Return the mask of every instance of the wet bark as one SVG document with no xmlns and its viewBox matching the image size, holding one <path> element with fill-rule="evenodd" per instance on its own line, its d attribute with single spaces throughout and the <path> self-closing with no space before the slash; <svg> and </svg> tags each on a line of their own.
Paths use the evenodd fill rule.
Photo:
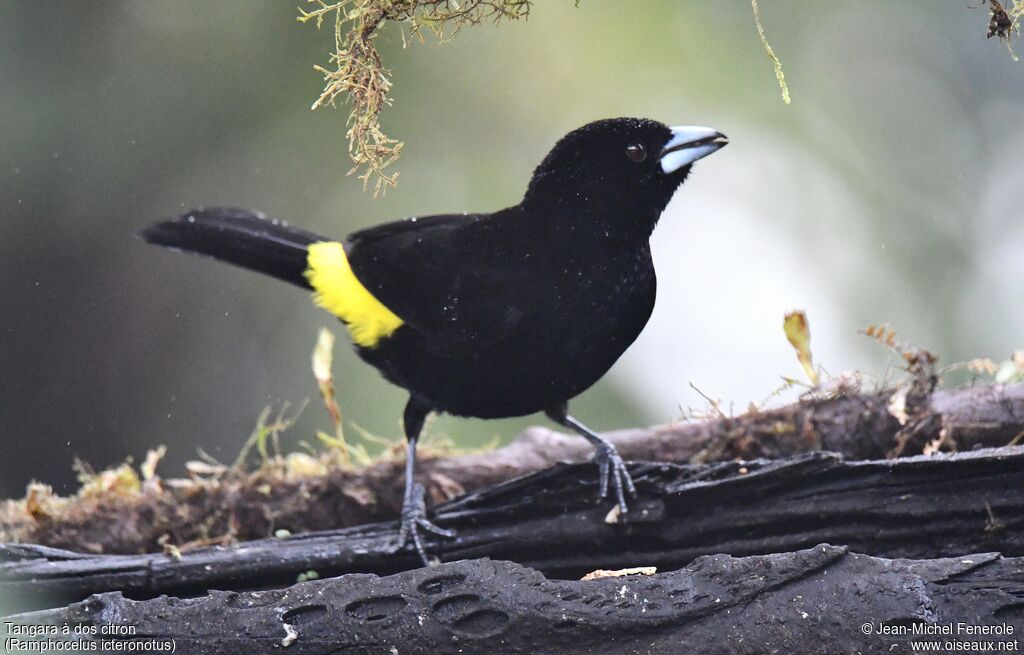
<svg viewBox="0 0 1024 655">
<path fill-rule="evenodd" d="M 457 499 L 436 509 L 436 523 L 459 532 L 453 540 L 430 540 L 428 550 L 444 561 L 486 557 L 511 560 L 554 577 L 578 577 L 592 570 L 652 565 L 672 571 L 700 556 L 721 553 L 739 556 L 795 551 L 822 543 L 841 545 L 869 555 L 922 559 L 989 551 L 1024 557 L 1024 446 L 959 453 L 886 460 L 846 461 L 830 453 L 811 453 L 784 459 L 692 465 L 633 463 L 630 467 L 639 492 L 628 515 L 616 515 L 610 502 L 597 500 L 596 468 L 591 464 L 562 465 Z M 179 558 L 165 553 L 128 556 L 86 555 L 28 545 L 0 547 L 0 596 L 19 596 L 36 607 L 78 600 L 92 593 L 119 589 L 135 599 L 164 593 L 195 594 L 213 588 L 239 590 L 289 585 L 311 570 L 321 577 L 358 572 L 389 574 L 419 565 L 410 550 L 395 552 L 396 524 L 383 523 L 342 530 L 246 542 L 234 547 L 207 547 L 184 552 Z"/>
<path fill-rule="evenodd" d="M 680 571 L 582 581 L 553 580 L 518 564 L 480 559 L 409 571 L 386 577 L 352 575 L 297 584 L 287 589 L 246 593 L 214 592 L 204 597 L 185 600 L 163 597 L 137 603 L 117 593 L 103 594 L 65 608 L 8 618 L 18 625 L 84 626 L 97 634 L 80 639 L 98 641 L 106 630 L 131 626 L 135 633 L 117 637 L 120 648 L 143 644 L 173 644 L 177 652 L 200 655 L 286 652 L 300 654 L 357 653 L 362 655 L 460 653 L 642 654 L 791 652 L 814 654 L 911 652 L 911 639 L 955 640 L 961 644 L 1018 640 L 1024 625 L 1024 561 L 989 553 L 930 560 L 892 560 L 852 554 L 844 548 L 825 545 L 797 552 L 735 559 L 725 555 L 704 556 Z M 913 631 L 956 629 L 958 622 L 1013 632 L 1008 635 L 913 636 Z"/>
<path fill-rule="evenodd" d="M 18 541 L 96 553 L 140 553 L 160 551 L 163 543 L 184 544 L 196 541 L 244 541 L 268 537 L 280 528 L 296 534 L 361 525 L 394 519 L 401 504 L 402 462 L 391 460 L 358 470 L 334 468 L 325 476 L 280 475 L 271 470 L 249 475 L 225 475 L 215 480 L 169 481 L 145 486 L 142 493 L 127 497 L 97 496 L 72 500 L 54 514 L 26 512 L 21 504 L 0 519 L 0 541 Z M 609 433 L 625 459 L 681 463 L 705 463 L 737 459 L 782 458 L 817 450 L 833 451 L 851 459 L 880 459 L 892 454 L 918 454 L 928 445 L 943 452 L 1002 446 L 1024 434 L 1024 386 L 980 385 L 968 388 L 907 394 L 903 417 L 889 408 L 893 393 L 843 393 L 827 398 L 812 398 L 771 411 L 752 411 L 738 416 Z M 539 427 L 528 430 L 507 446 L 486 453 L 439 458 L 423 457 L 418 473 L 434 503 L 544 469 L 560 461 L 584 461 L 593 451 L 584 440 Z"/>
</svg>

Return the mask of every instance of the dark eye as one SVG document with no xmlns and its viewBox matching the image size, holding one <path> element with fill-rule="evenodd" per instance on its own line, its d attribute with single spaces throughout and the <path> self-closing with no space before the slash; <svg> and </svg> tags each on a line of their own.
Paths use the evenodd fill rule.
<svg viewBox="0 0 1024 655">
<path fill-rule="evenodd" d="M 626 155 L 631 161 L 639 163 L 645 160 L 647 155 L 646 148 L 641 144 L 632 144 L 627 146 L 626 151 Z"/>
</svg>

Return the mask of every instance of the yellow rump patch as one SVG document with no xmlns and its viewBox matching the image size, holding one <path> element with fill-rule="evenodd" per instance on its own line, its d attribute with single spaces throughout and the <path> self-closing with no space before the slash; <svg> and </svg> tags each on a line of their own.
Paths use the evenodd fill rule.
<svg viewBox="0 0 1024 655">
<path fill-rule="evenodd" d="M 376 346 L 382 338 L 388 337 L 402 325 L 403 321 L 370 293 L 356 277 L 351 268 L 342 244 L 338 242 L 318 242 L 308 246 L 307 269 L 304 274 L 314 290 L 314 302 L 345 322 L 352 339 L 358 345 L 369 348 Z"/>
</svg>

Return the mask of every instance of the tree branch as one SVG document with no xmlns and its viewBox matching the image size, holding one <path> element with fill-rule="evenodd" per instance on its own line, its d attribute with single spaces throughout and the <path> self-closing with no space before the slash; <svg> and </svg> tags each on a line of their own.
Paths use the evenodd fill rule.
<svg viewBox="0 0 1024 655">
<path fill-rule="evenodd" d="M 986 551 L 1024 557 L 1024 446 L 957 454 L 847 462 L 830 453 L 811 453 L 784 460 L 687 465 L 633 463 L 630 469 L 640 493 L 628 515 L 615 516 L 610 502 L 596 500 L 597 476 L 592 464 L 562 465 L 463 497 L 436 509 L 436 523 L 458 531 L 457 539 L 433 541 L 428 549 L 443 560 L 488 557 L 513 560 L 549 575 L 575 578 L 591 570 L 651 565 L 673 570 L 705 554 L 745 555 L 792 551 L 826 542 L 883 557 L 931 558 Z M 323 577 L 355 572 L 390 573 L 418 566 L 417 557 L 408 551 L 393 552 L 398 527 L 392 522 L 342 530 L 247 542 L 234 547 L 202 547 L 180 555 L 93 556 L 25 545 L 0 548 L 0 596 L 23 597 L 39 607 L 81 599 L 94 592 L 121 590 L 136 599 L 165 593 L 201 593 L 210 588 L 243 589 L 292 584 L 298 576 L 311 570 Z"/>
<path fill-rule="evenodd" d="M 386 576 L 352 575 L 297 584 L 288 589 L 246 593 L 212 592 L 209 596 L 186 600 L 164 597 L 141 602 L 126 599 L 119 593 L 104 594 L 65 608 L 6 618 L 16 625 L 86 626 L 97 633 L 129 626 L 135 633 L 118 637 L 119 646 L 173 642 L 177 651 L 200 655 L 235 653 L 314 653 L 415 654 L 454 653 L 644 653 L 648 654 L 797 652 L 804 653 L 879 653 L 908 648 L 911 637 L 873 634 L 877 630 L 943 629 L 962 621 L 981 626 L 1007 626 L 1018 637 L 1024 626 L 1020 597 L 1024 596 L 1024 560 L 985 554 L 934 560 L 891 560 L 851 554 L 844 548 L 823 545 L 797 552 L 737 559 L 723 555 L 703 557 L 681 570 L 649 576 L 609 577 L 586 581 L 554 581 L 518 564 L 485 560 L 463 561 Z M 958 642 L 1014 639 L 992 635 L 956 636 Z"/>
<path fill-rule="evenodd" d="M 99 553 L 138 553 L 160 551 L 165 540 L 175 544 L 225 539 L 244 541 L 266 537 L 281 528 L 297 533 L 360 525 L 393 519 L 401 506 L 402 462 L 390 460 L 362 469 L 331 469 L 326 476 L 294 476 L 265 471 L 246 476 L 226 476 L 216 481 L 166 481 L 161 485 L 150 485 L 134 496 L 76 498 L 53 515 L 27 513 L 23 503 L 7 512 L 9 520 L 0 522 L 0 541 L 18 541 Z M 897 448 L 906 454 L 920 453 L 927 443 L 936 443 L 941 451 L 1003 446 L 1024 432 L 1024 386 L 980 385 L 968 388 L 936 391 L 907 408 L 907 422 L 904 426 L 888 409 L 893 392 L 871 394 L 849 393 L 826 399 L 813 398 L 770 411 L 753 411 L 739 416 L 609 433 L 625 459 L 687 463 L 782 457 L 822 449 L 839 453 L 850 459 L 881 459 Z M 537 427 L 527 430 L 508 445 L 487 453 L 440 458 L 424 457 L 418 473 L 434 503 L 549 467 L 559 461 L 589 459 L 592 449 L 584 440 Z"/>
</svg>

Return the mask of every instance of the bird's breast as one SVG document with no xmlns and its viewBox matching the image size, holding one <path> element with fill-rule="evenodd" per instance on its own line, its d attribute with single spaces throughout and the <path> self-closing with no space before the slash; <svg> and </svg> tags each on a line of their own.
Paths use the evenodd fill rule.
<svg viewBox="0 0 1024 655">
<path fill-rule="evenodd" d="M 547 271 L 534 280 L 533 299 L 543 298 L 529 312 L 528 330 L 534 338 L 567 356 L 592 356 L 594 348 L 605 348 L 609 355 L 617 348 L 616 359 L 639 334 L 653 310 L 656 281 L 649 251 L 645 248 L 630 252 L 603 252 L 600 257 L 564 257 L 555 270 Z"/>
</svg>

